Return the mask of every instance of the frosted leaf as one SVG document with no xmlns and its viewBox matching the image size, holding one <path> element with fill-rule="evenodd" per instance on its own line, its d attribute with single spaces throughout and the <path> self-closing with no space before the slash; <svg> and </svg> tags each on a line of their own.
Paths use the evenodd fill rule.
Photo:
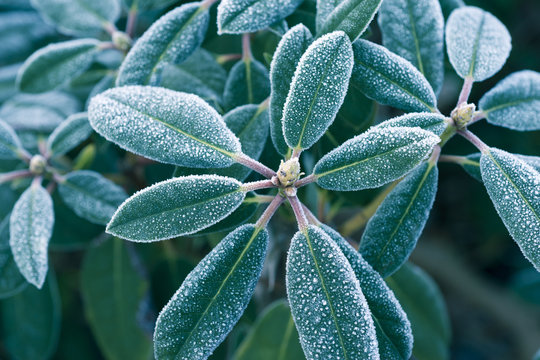
<svg viewBox="0 0 540 360">
<path fill-rule="evenodd" d="M 270 83 L 268 71 L 264 65 L 254 59 L 244 59 L 236 63 L 230 70 L 225 86 L 223 97 L 224 104 L 227 110 L 233 109 L 241 105 L 248 104 L 257 104 L 265 100 L 270 94 Z"/>
<path fill-rule="evenodd" d="M 238 107 L 226 114 L 223 118 L 228 128 L 239 138 L 242 148 L 242 152 L 251 158 L 258 160 L 262 153 L 265 146 L 268 135 L 269 128 L 268 123 L 268 111 L 266 106 L 259 106 L 252 104 Z M 181 167 L 177 167 L 173 176 L 183 176 L 193 174 L 213 174 L 235 178 L 240 181 L 244 181 L 251 172 L 251 169 L 241 164 L 234 164 L 226 168 L 197 169 Z"/>
<path fill-rule="evenodd" d="M 37 9 L 46 20 L 56 26 L 60 32 L 68 35 L 81 36 L 94 36 L 103 31 L 104 24 L 108 22 L 113 23 L 120 17 L 121 11 L 121 6 L 119 0 L 31 0 L 33 7 Z"/>
<path fill-rule="evenodd" d="M 65 154 L 77 146 L 89 137 L 93 130 L 88 120 L 88 113 L 79 113 L 70 116 L 53 131 L 47 140 L 47 148 L 50 153 L 56 156 Z"/>
<path fill-rule="evenodd" d="M 53 91 L 41 94 L 29 95 L 31 94 L 19 94 L 4 103 L 0 109 L 0 117 L 17 131 L 22 130 L 34 130 L 44 132 L 48 132 L 52 131 L 71 114 L 81 111 L 81 104 L 75 97 L 66 93 Z"/>
<path fill-rule="evenodd" d="M 128 9 L 134 7 L 139 11 L 146 11 L 165 8 L 177 2 L 177 0 L 122 0 Z"/>
<path fill-rule="evenodd" d="M 205 175 L 176 178 L 160 182 L 135 193 L 119 207 L 107 227 L 107 232 L 111 234 L 131 241 L 144 242 L 158 241 L 194 233 L 220 221 L 233 212 L 243 201 L 245 194 L 241 189 L 241 183 L 234 179 L 218 176 Z"/>
<path fill-rule="evenodd" d="M 385 280 L 394 293 L 406 314 L 411 324 L 414 339 L 413 350 L 413 357 L 420 360 L 443 359 L 450 359 L 449 352 L 451 329 L 448 312 L 441 292 L 434 281 L 421 269 L 410 263 L 407 263 Z"/>
<path fill-rule="evenodd" d="M 12 252 L 9 243 L 9 227 L 10 213 L 0 222 L 0 299 L 8 298 L 22 291 L 28 284 L 20 272 L 14 260 Z M 7 199 L 2 198 L 4 206 Z"/>
<path fill-rule="evenodd" d="M 271 86 L 270 109 L 270 126 L 272 140 L 276 149 L 281 155 L 285 156 L 289 149 L 284 137 L 282 124 L 283 110 L 298 63 L 304 53 L 312 42 L 313 38 L 308 28 L 302 24 L 298 24 L 289 30 L 281 39 L 274 53 L 271 64 L 270 73 Z"/>
<path fill-rule="evenodd" d="M 458 74 L 463 78 L 469 77 L 476 81 L 482 81 L 492 76 L 500 70 L 506 61 L 511 49 L 511 37 L 505 26 L 493 15 L 477 7 L 468 6 L 455 9 L 448 19 L 446 27 L 446 46 L 450 62 Z"/>
<path fill-rule="evenodd" d="M 59 183 L 58 188 L 60 195 L 67 206 L 75 212 L 79 216 L 91 222 L 102 225 L 106 225 L 110 220 L 116 210 L 128 196 L 123 189 L 98 173 L 91 171 L 83 170 L 69 173 L 64 178 L 65 181 Z"/>
<path fill-rule="evenodd" d="M 319 30 L 317 32 L 318 35 L 328 33 L 335 31 L 344 31 L 349 37 L 351 41 L 354 41 L 361 36 L 368 27 L 379 8 L 383 0 L 342 0 L 327 16 Z"/>
<path fill-rule="evenodd" d="M 466 156 L 466 161 L 461 162 L 460 164 L 466 172 L 478 181 L 483 182 L 480 167 L 480 163 L 481 153 L 474 153 Z M 539 173 L 540 171 L 540 157 L 536 156 L 523 155 L 513 153 L 515 154 L 511 154 L 516 157 L 520 160 L 526 163 Z"/>
<path fill-rule="evenodd" d="M 15 205 L 10 218 L 10 244 L 16 264 L 27 281 L 39 288 L 41 288 L 45 280 L 48 268 L 48 256 L 47 251 L 49 242 L 52 232 L 54 221 L 54 216 L 52 200 L 48 192 L 39 184 L 33 183 L 21 196 Z"/>
<path fill-rule="evenodd" d="M 540 271 L 540 173 L 535 170 L 523 161 L 509 153 L 495 148 L 491 148 L 480 158 L 480 165 L 483 182 L 494 205 L 510 234 L 518 244 L 525 257 Z"/>
<path fill-rule="evenodd" d="M 0 67 L 0 104 L 7 100 L 13 96 L 17 93 L 15 82 L 18 71 L 22 64 L 18 63 L 14 64 Z M 0 63 L 2 63 L 1 57 L 0 59 Z"/>
<path fill-rule="evenodd" d="M 528 70 L 524 70 L 512 74 L 501 81 L 481 98 L 479 105 L 480 110 L 487 116 L 487 121 L 492 124 L 520 131 L 540 130 L 540 119 L 538 114 L 540 114 L 540 73 Z"/>
<path fill-rule="evenodd" d="M 439 0 L 384 0 L 379 12 L 378 21 L 381 29 L 384 47 L 411 62 L 428 80 L 434 90 L 435 94 L 439 94 L 443 83 L 444 73 L 444 55 L 443 51 L 444 35 L 444 20 Z"/>
<path fill-rule="evenodd" d="M 379 128 L 375 127 L 368 131 L 349 140 L 323 157 L 315 166 L 314 171 L 318 184 L 325 189 L 341 191 L 355 191 L 368 188 L 378 187 L 401 177 L 413 169 L 430 154 L 434 146 L 440 141 L 439 137 L 430 132 L 417 128 L 392 127 L 386 128 Z"/>
<path fill-rule="evenodd" d="M 99 46 L 100 42 L 94 39 L 81 39 L 52 44 L 38 50 L 28 58 L 20 69 L 17 79 L 17 85 L 20 91 L 30 93 L 40 93 L 55 89 L 82 74 L 88 69 L 94 60 L 96 54 L 100 51 Z"/>
<path fill-rule="evenodd" d="M 321 32 L 320 31 L 329 14 L 340 4 L 342 0 L 317 0 L 316 3 L 316 20 L 315 18 L 316 28 L 317 32 Z"/>
<path fill-rule="evenodd" d="M 398 184 L 386 197 L 368 222 L 360 243 L 360 252 L 373 268 L 380 273 L 382 277 L 387 277 L 400 268 L 406 261 L 414 249 L 426 223 L 436 196 L 438 180 L 438 170 L 436 166 L 426 162 L 415 169 L 402 180 Z"/>
<path fill-rule="evenodd" d="M 128 86 L 108 90 L 92 99 L 88 111 L 90 123 L 96 131 L 107 139 L 127 150 L 154 160 L 175 165 L 193 167 L 226 167 L 233 163 L 232 157 L 241 151 L 239 140 L 226 126 L 220 115 L 202 99 L 197 96 L 156 87 Z"/>
<path fill-rule="evenodd" d="M 353 43 L 354 59 L 354 64 L 351 81 L 359 89 L 368 97 L 382 104 L 389 105 L 408 112 L 436 112 L 436 96 L 425 77 L 410 62 L 381 46 L 363 39 L 360 39 Z"/>
<path fill-rule="evenodd" d="M 283 134 L 289 147 L 297 149 L 306 149 L 312 146 L 324 133 L 335 119 L 336 115 L 344 100 L 347 90 L 353 64 L 353 57 L 350 40 L 344 32 L 340 31 L 325 35 L 311 44 L 301 58 L 296 69 L 284 107 L 283 114 Z"/>
<path fill-rule="evenodd" d="M 160 84 L 161 72 L 167 64 L 180 63 L 185 60 L 201 45 L 207 30 L 209 19 L 208 9 L 201 6 L 201 2 L 194 2 L 185 4 L 169 12 L 156 21 L 136 42 L 125 58 L 120 68 L 116 82 L 117 86 L 132 85 L 156 85 Z"/>
<path fill-rule="evenodd" d="M 287 259 L 287 269 L 286 280 L 288 299 L 304 353 L 308 360 L 317 359 L 379 359 L 378 345 L 373 320 L 366 300 L 351 266 L 342 252 L 332 239 L 318 227 L 310 225 L 305 233 L 297 232 L 292 240 Z"/>
<path fill-rule="evenodd" d="M 247 306 L 252 295 L 261 272 L 268 244 L 268 232 L 250 224 L 241 226 L 226 237 L 204 258 L 186 278 L 181 286 L 161 312 L 158 318 L 154 335 L 154 352 L 157 360 L 167 359 L 190 360 L 207 359 L 233 328 Z"/>
<path fill-rule="evenodd" d="M 21 142 L 17 135 L 11 126 L 2 120 L 0 118 L 0 159 L 17 159 L 19 151 L 22 147 Z"/>
<path fill-rule="evenodd" d="M 360 284 L 361 289 L 365 296 L 373 318 L 379 347 L 379 351 L 381 359 L 409 359 L 412 351 L 413 341 L 410 324 L 405 313 L 393 293 L 388 287 L 381 276 L 369 264 L 340 234 L 328 226 L 323 224 L 321 228 L 338 246 L 349 262 Z"/>
<path fill-rule="evenodd" d="M 302 0 L 224 0 L 219 3 L 217 19 L 218 29 L 218 34 L 238 34 L 255 32 L 266 28 L 291 14 L 301 4 Z"/>
<path fill-rule="evenodd" d="M 438 136 L 442 135 L 448 124 L 445 115 L 434 113 L 410 113 L 387 120 L 377 125 L 378 128 L 401 127 L 418 127 L 431 132 Z"/>
<path fill-rule="evenodd" d="M 286 301 L 284 299 L 278 300 L 271 304 L 261 313 L 245 338 L 236 351 L 233 357 L 234 360 L 251 360 L 255 359 L 260 360 L 296 360 L 304 358 L 302 349 L 299 342 L 299 338 L 291 314 L 290 309 Z"/>
</svg>

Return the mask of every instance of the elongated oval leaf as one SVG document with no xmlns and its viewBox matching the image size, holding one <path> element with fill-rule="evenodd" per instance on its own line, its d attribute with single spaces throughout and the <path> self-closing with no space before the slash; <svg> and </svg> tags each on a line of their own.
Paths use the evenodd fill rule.
<svg viewBox="0 0 540 360">
<path fill-rule="evenodd" d="M 340 31 L 325 35 L 310 45 L 300 60 L 293 79 L 283 112 L 283 131 L 285 140 L 290 147 L 296 149 L 306 149 L 312 146 L 324 133 L 335 119 L 336 115 L 344 100 L 347 90 L 353 64 L 353 55 L 350 41 L 345 33 Z"/>
<path fill-rule="evenodd" d="M 9 243 L 9 227 L 10 213 L 0 222 L 0 299 L 8 298 L 13 296 L 23 290 L 28 284 L 20 272 L 13 258 L 13 255 Z M 9 200 L 4 198 L 3 197 L 3 201 Z M 2 196 L 4 193 L 2 190 Z"/>
<path fill-rule="evenodd" d="M 319 32 L 324 24 L 329 15 L 341 2 L 341 0 L 316 0 L 315 19 L 315 23 L 316 31 Z"/>
<path fill-rule="evenodd" d="M 28 282 L 40 289 L 44 283 L 48 268 L 48 257 L 47 250 L 54 222 L 54 217 L 52 201 L 50 195 L 42 186 L 37 183 L 33 183 L 21 196 L 15 205 L 10 218 L 10 244 L 14 257 L 14 259 L 21 272 Z"/>
<path fill-rule="evenodd" d="M 224 339 L 242 315 L 252 295 L 261 272 L 268 243 L 268 232 L 250 224 L 241 226 L 222 240 L 217 247 L 200 262 L 184 281 L 182 285 L 161 312 L 158 318 L 154 335 L 154 352 L 157 360 L 174 358 L 179 359 L 206 359 Z"/>
<path fill-rule="evenodd" d="M 449 346 L 451 334 L 451 328 L 448 313 L 441 293 L 435 282 L 421 269 L 411 264 L 407 263 L 391 276 L 385 279 L 388 285 L 393 291 L 406 313 L 411 325 L 414 338 L 413 357 L 419 360 L 431 360 L 435 358 L 443 360 L 449 359 Z"/>
<path fill-rule="evenodd" d="M 0 159 L 15 159 L 19 158 L 19 152 L 22 147 L 21 141 L 11 126 L 2 120 L 0 118 Z"/>
<path fill-rule="evenodd" d="M 224 177 L 207 175 L 205 176 L 192 176 L 172 179 L 161 182 L 140 191 L 135 194 L 123 203 L 114 215 L 107 227 L 107 232 L 114 235 L 128 240 L 146 242 L 157 241 L 194 233 L 218 222 L 233 212 L 243 201 L 245 194 L 241 189 L 241 183 L 234 179 Z"/>
<path fill-rule="evenodd" d="M 89 221 L 97 224 L 106 225 L 111 219 L 115 211 L 128 196 L 123 189 L 98 173 L 86 170 L 81 171 L 75 171 L 67 174 L 59 184 L 58 189 L 63 201 L 79 216 Z"/>
<path fill-rule="evenodd" d="M 303 353 L 299 341 L 298 333 L 295 327 L 288 304 L 283 300 L 278 300 L 267 307 L 259 317 L 246 337 L 237 350 L 233 358 L 235 360 L 249 360 L 253 359 L 264 360 L 294 360 L 303 359 Z"/>
<path fill-rule="evenodd" d="M 238 34 L 254 32 L 264 29 L 288 16 L 301 4 L 302 0 L 224 0 L 219 3 L 217 19 L 218 29 L 218 34 Z"/>
<path fill-rule="evenodd" d="M 468 155 L 459 163 L 467 173 L 477 180 L 483 183 L 480 167 L 480 163 L 481 153 L 474 153 Z M 540 171 L 540 157 L 534 156 L 525 155 L 517 154 L 511 154 L 516 157 L 530 166 L 539 173 Z"/>
<path fill-rule="evenodd" d="M 379 359 L 378 345 L 373 320 L 367 303 L 351 266 L 339 248 L 326 233 L 317 227 L 310 225 L 305 233 L 297 232 L 291 242 L 287 260 L 287 291 L 292 313 L 305 355 L 308 360 L 317 359 Z"/>
<path fill-rule="evenodd" d="M 55 89 L 82 74 L 90 67 L 96 55 L 99 51 L 99 41 L 92 39 L 81 39 L 52 44 L 47 46 L 37 51 L 28 58 L 20 69 L 17 79 L 17 85 L 20 91 L 32 93 L 40 93 Z"/>
<path fill-rule="evenodd" d="M 433 90 L 425 78 L 410 62 L 381 46 L 366 40 L 360 39 L 353 44 L 354 58 L 354 66 L 350 82 L 368 97 L 383 104 L 392 106 L 408 112 L 436 112 L 436 98 Z"/>
<path fill-rule="evenodd" d="M 476 81 L 482 81 L 490 77 L 499 71 L 506 61 L 511 49 L 511 37 L 505 26 L 493 15 L 477 7 L 468 6 L 455 9 L 449 17 L 446 27 L 446 46 L 450 62 L 458 74 L 463 78 L 469 77 Z"/>
<path fill-rule="evenodd" d="M 234 134 L 228 129 L 218 113 L 203 100 L 196 96 L 156 87 L 129 86 L 109 90 L 93 98 L 89 107 L 89 120 L 94 129 L 100 134 L 127 150 L 157 161 L 188 167 L 226 167 L 233 163 L 232 157 L 240 151 L 240 143 Z"/>
<path fill-rule="evenodd" d="M 234 65 L 230 70 L 224 89 L 223 99 L 226 109 L 233 109 L 241 105 L 248 104 L 257 104 L 265 100 L 270 95 L 270 83 L 268 71 L 264 65 L 252 58 L 245 58 Z"/>
<path fill-rule="evenodd" d="M 56 282 L 53 276 L 49 275 L 41 291 L 30 286 L 20 293 L 0 302 L 0 310 L 2 315 L 0 319 L 5 348 L 13 359 L 24 360 L 47 359 L 53 355 L 58 343 L 61 319 L 61 303 Z"/>
<path fill-rule="evenodd" d="M 340 30 L 345 32 L 353 42 L 362 35 L 369 25 L 377 12 L 383 0 L 342 0 L 329 14 L 318 32 L 318 35 Z"/>
<path fill-rule="evenodd" d="M 438 136 L 442 135 L 442 134 L 450 122 L 450 119 L 441 114 L 431 113 L 410 113 L 387 120 L 377 125 L 378 128 L 401 127 L 418 127 L 431 132 Z"/>
<path fill-rule="evenodd" d="M 411 326 L 404 311 L 393 293 L 388 287 L 382 278 L 356 250 L 337 232 L 328 226 L 323 224 L 320 228 L 336 243 L 347 259 L 349 261 L 367 301 L 373 318 L 379 347 L 379 351 L 381 359 L 399 359 L 408 360 L 411 356 L 413 341 Z"/>
<path fill-rule="evenodd" d="M 65 154 L 77 146 L 89 137 L 93 130 L 88 120 L 88 113 L 79 113 L 71 116 L 59 125 L 51 134 L 47 140 L 47 148 L 50 153 L 56 156 Z"/>
<path fill-rule="evenodd" d="M 272 59 L 270 73 L 271 86 L 270 109 L 270 126 L 272 140 L 276 149 L 281 155 L 285 156 L 289 149 L 283 134 L 283 124 L 282 120 L 284 107 L 297 66 L 302 56 L 312 42 L 313 38 L 309 29 L 302 24 L 298 24 L 292 28 L 282 37 L 274 54 Z"/>
<path fill-rule="evenodd" d="M 540 112 L 540 73 L 528 70 L 524 70 L 512 74 L 504 79 L 482 97 L 479 103 L 480 110 L 487 116 L 487 121 L 491 124 L 522 131 L 540 130 L 540 120 L 538 116 Z"/>
<path fill-rule="evenodd" d="M 318 184 L 325 189 L 343 191 L 353 191 L 362 189 L 378 187 L 397 179 L 409 172 L 428 156 L 440 139 L 432 133 L 418 128 L 401 128 L 397 127 L 381 128 L 376 127 L 364 133 L 349 140 L 323 157 L 315 166 L 314 171 Z"/>
<path fill-rule="evenodd" d="M 240 206 L 233 212 L 227 217 L 211 226 L 200 231 L 196 235 L 202 236 L 214 233 L 227 231 L 231 231 L 244 224 L 250 220 L 253 216 L 257 210 L 260 204 L 257 200 L 255 196 L 247 194 L 244 200 Z"/>
<path fill-rule="evenodd" d="M 525 257 L 540 271 L 540 173 L 513 155 L 495 148 L 490 148 L 487 152 L 483 153 L 480 162 L 482 178 L 489 195 L 498 213 L 511 235 L 518 244 Z"/>
<path fill-rule="evenodd" d="M 369 221 L 363 234 L 359 250 L 370 265 L 384 277 L 389 276 L 402 266 L 408 258 L 413 250 L 427 220 L 436 195 L 438 179 L 438 168 L 433 164 L 426 162 L 415 169 L 402 180 L 388 195 L 380 205 Z"/>
<path fill-rule="evenodd" d="M 139 313 L 141 305 L 148 289 L 148 284 L 138 273 L 133 263 L 132 256 L 121 239 L 112 238 L 99 246 L 90 249 L 85 255 L 81 273 L 81 291 L 84 302 L 86 316 L 101 349 L 108 359 L 123 359 L 146 360 L 152 355 L 152 343 L 141 327 Z"/>
<path fill-rule="evenodd" d="M 444 35 L 444 20 L 439 0 L 385 0 L 380 8 L 378 19 L 383 38 L 383 43 L 386 48 L 411 62 L 428 80 L 437 95 L 441 91 L 444 75 L 444 55 L 443 51 Z"/>
<path fill-rule="evenodd" d="M 57 0 L 31 0 L 32 5 L 38 10 L 44 18 L 55 25 L 58 30 L 68 35 L 83 36 L 93 36 L 102 32 L 106 23 L 115 23 L 121 13 L 121 6 L 118 0 L 79 0 L 75 1 Z"/>
<path fill-rule="evenodd" d="M 117 86 L 134 85 L 158 85 L 160 81 L 160 75 L 166 64 L 180 63 L 188 58 L 201 44 L 207 31 L 209 19 L 208 9 L 199 2 L 195 2 L 183 5 L 167 13 L 154 23 L 135 44 L 124 60 L 119 70 L 117 81 Z"/>
</svg>

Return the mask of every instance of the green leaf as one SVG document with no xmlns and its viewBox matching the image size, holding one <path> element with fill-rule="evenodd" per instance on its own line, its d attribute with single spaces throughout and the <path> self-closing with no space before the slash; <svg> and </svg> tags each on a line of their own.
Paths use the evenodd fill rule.
<svg viewBox="0 0 540 360">
<path fill-rule="evenodd" d="M 17 92 L 15 84 L 18 71 L 22 64 L 18 63 L 6 66 L 0 67 L 0 103 L 2 103 L 16 94 Z"/>
<path fill-rule="evenodd" d="M 94 39 L 79 39 L 49 45 L 37 51 L 28 58 L 20 69 L 17 79 L 17 85 L 20 91 L 30 93 L 40 93 L 52 90 L 66 83 L 84 73 L 90 66 L 93 62 L 96 55 L 100 50 L 99 46 L 100 42 Z"/>
<path fill-rule="evenodd" d="M 47 140 L 47 146 L 48 152 L 54 156 L 62 155 L 68 152 L 77 146 L 89 137 L 93 130 L 88 120 L 88 113 L 78 113 L 73 115 L 72 115 L 58 126 L 51 134 Z"/>
<path fill-rule="evenodd" d="M 12 359 L 23 360 L 50 359 L 57 347 L 60 330 L 61 314 L 61 303 L 56 281 L 50 273 L 41 291 L 33 287 L 28 287 L 23 291 L 14 296 L 0 302 L 1 315 L 0 320 L 2 326 L 3 342 L 7 351 Z"/>
<path fill-rule="evenodd" d="M 335 31 L 343 31 L 349 36 L 350 40 L 354 42 L 357 38 L 361 36 L 367 28 L 380 7 L 382 0 L 343 0 L 327 15 L 322 25 L 318 31 L 318 35 L 329 33 Z"/>
<path fill-rule="evenodd" d="M 450 120 L 441 114 L 431 113 L 410 113 L 387 120 L 377 125 L 378 128 L 401 127 L 418 127 L 431 132 L 438 136 L 442 135 Z"/>
<path fill-rule="evenodd" d="M 368 305 L 351 266 L 339 248 L 325 232 L 311 224 L 304 232 L 297 232 L 291 242 L 287 260 L 287 291 L 292 313 L 304 352 L 308 360 L 317 359 L 378 359 L 379 355 L 375 329 Z"/>
<path fill-rule="evenodd" d="M 98 173 L 86 170 L 72 172 L 63 177 L 63 181 L 59 182 L 58 187 L 59 192 L 65 204 L 79 216 L 93 223 L 105 225 L 110 221 L 115 211 L 128 196 L 123 189 Z"/>
<path fill-rule="evenodd" d="M 148 282 L 143 279 L 134 265 L 133 255 L 128 250 L 124 242 L 120 239 L 112 238 L 97 247 L 91 248 L 85 255 L 81 272 L 81 291 L 85 307 L 85 313 L 94 335 L 100 347 L 107 359 L 116 360 L 126 359 L 145 360 L 150 358 L 152 351 L 152 343 L 141 327 L 140 308 L 148 289 Z"/>
<path fill-rule="evenodd" d="M 385 198 L 369 221 L 363 234 L 359 251 L 375 270 L 379 272 L 382 277 L 387 277 L 400 268 L 406 261 L 414 249 L 426 223 L 436 195 L 438 180 L 438 169 L 434 164 L 426 162 L 415 169 L 402 180 Z"/>
<path fill-rule="evenodd" d="M 55 0 L 31 0 L 33 7 L 37 9 L 46 20 L 54 24 L 60 32 L 68 35 L 81 36 L 94 36 L 103 31 L 104 27 L 107 23 L 115 23 L 120 16 L 121 12 L 121 6 L 118 0 L 79 0 L 75 1 Z"/>
<path fill-rule="evenodd" d="M 270 109 L 270 126 L 272 140 L 276 149 L 281 155 L 285 156 L 289 149 L 283 134 L 283 110 L 297 66 L 302 56 L 314 39 L 308 28 L 300 23 L 292 28 L 282 37 L 272 58 L 270 73 L 271 86 Z"/>
<path fill-rule="evenodd" d="M 444 55 L 443 51 L 444 35 L 444 20 L 439 0 L 385 0 L 380 8 L 378 19 L 382 34 L 384 47 L 411 62 L 425 77 L 431 85 L 435 93 L 439 94 L 442 87 L 444 75 Z"/>
<path fill-rule="evenodd" d="M 266 99 L 270 94 L 270 83 L 268 71 L 264 65 L 252 58 L 244 58 L 233 66 L 230 71 L 225 86 L 223 100 L 226 108 L 229 110 L 245 104 L 258 104 Z"/>
<path fill-rule="evenodd" d="M 22 291 L 28 284 L 20 272 L 13 258 L 13 255 L 9 243 L 9 223 L 10 213 L 0 222 L 0 299 L 8 298 Z M 2 198 L 3 202 L 4 202 L 8 199 Z"/>
<path fill-rule="evenodd" d="M 256 196 L 251 195 L 247 194 L 244 200 L 240 206 L 233 212 L 228 216 L 222 220 L 213 225 L 198 232 L 196 235 L 204 235 L 227 231 L 231 231 L 244 224 L 252 218 L 259 206 L 260 202 L 257 201 Z"/>
<path fill-rule="evenodd" d="M 268 232 L 251 224 L 241 226 L 226 237 L 197 265 L 161 312 L 158 318 L 154 335 L 154 351 L 156 359 L 206 359 L 224 339 L 242 315 L 252 295 L 261 272 L 268 244 Z"/>
<path fill-rule="evenodd" d="M 344 100 L 347 90 L 353 64 L 353 55 L 350 42 L 346 34 L 340 31 L 323 36 L 311 44 L 301 58 L 292 81 L 283 112 L 283 131 L 287 144 L 293 149 L 306 149 L 312 146 L 324 133 L 334 120 L 338 111 Z"/>
<path fill-rule="evenodd" d="M 52 200 L 48 192 L 39 184 L 34 182 L 21 196 L 14 207 L 10 219 L 10 245 L 13 253 L 14 259 L 22 274 L 26 280 L 40 289 L 44 283 L 48 268 L 48 257 L 47 250 L 49 241 L 51 237 L 54 221 L 54 216 Z"/>
<path fill-rule="evenodd" d="M 18 159 L 20 150 L 22 147 L 21 141 L 11 126 L 2 120 L 0 118 L 0 159 Z"/>
<path fill-rule="evenodd" d="M 245 194 L 241 187 L 241 183 L 234 179 L 217 176 L 205 175 L 170 179 L 151 186 L 136 193 L 123 203 L 114 215 L 107 227 L 107 232 L 116 236 L 133 241 L 147 242 L 162 240 L 194 233 L 216 223 L 231 214 L 243 201 Z"/>
<path fill-rule="evenodd" d="M 524 162 L 510 153 L 494 148 L 490 148 L 481 156 L 480 165 L 483 182 L 498 213 L 511 235 L 518 244 L 525 257 L 540 271 L 540 173 Z"/>
<path fill-rule="evenodd" d="M 488 122 L 494 125 L 501 126 L 515 130 L 526 131 L 540 130 L 540 119 L 537 117 L 540 112 L 540 73 L 528 70 L 524 70 L 512 74 L 504 79 L 482 97 L 479 103 L 480 110 L 485 114 Z"/>
<path fill-rule="evenodd" d="M 124 149 L 157 161 L 181 166 L 196 167 L 227 167 L 233 163 L 232 158 L 241 151 L 239 140 L 226 126 L 219 114 L 198 96 L 155 87 L 128 86 L 109 90 L 93 98 L 88 109 L 90 123 L 96 131 L 110 141 L 114 142 Z"/>
<path fill-rule="evenodd" d="M 481 153 L 474 153 L 466 156 L 466 159 L 459 163 L 466 172 L 478 181 L 483 182 L 480 167 L 480 163 Z M 511 154 L 520 160 L 526 163 L 539 173 L 540 171 L 540 157 L 517 154 Z"/>
<path fill-rule="evenodd" d="M 436 96 L 428 82 L 425 78 L 410 62 L 381 46 L 363 39 L 358 39 L 353 45 L 354 57 L 354 65 L 351 79 L 351 83 L 360 90 L 368 97 L 382 104 L 389 105 L 408 112 L 436 112 Z"/>
<path fill-rule="evenodd" d="M 500 70 L 506 61 L 511 49 L 511 37 L 505 26 L 493 15 L 477 7 L 465 6 L 454 10 L 449 17 L 446 26 L 446 46 L 450 62 L 461 78 L 471 78 L 475 81 L 482 81 L 492 76 Z"/>
<path fill-rule="evenodd" d="M 441 293 L 434 281 L 421 269 L 411 264 L 407 263 L 391 276 L 385 279 L 404 309 L 411 324 L 414 338 L 413 353 L 414 358 L 420 360 L 449 359 L 449 346 L 451 334 L 451 328 L 445 303 Z"/>
<path fill-rule="evenodd" d="M 325 189 L 341 191 L 355 191 L 368 188 L 378 187 L 401 177 L 413 169 L 430 154 L 433 148 L 440 140 L 437 136 L 428 131 L 417 128 L 405 128 L 399 127 L 379 128 L 375 127 L 368 131 L 349 140 L 323 157 L 315 166 L 314 171 L 318 184 Z"/>
<path fill-rule="evenodd" d="M 124 60 L 119 70 L 116 86 L 135 85 L 156 85 L 160 84 L 161 73 L 164 67 L 169 64 L 177 64 L 187 59 L 193 52 L 199 48 L 207 31 L 209 20 L 208 9 L 199 2 L 193 2 L 181 6 L 167 13 L 154 23 L 137 41 Z"/>
<path fill-rule="evenodd" d="M 218 34 L 238 34 L 255 32 L 266 28 L 290 15 L 301 4 L 302 0 L 224 0 L 219 3 L 217 19 L 218 29 Z"/>
<path fill-rule="evenodd" d="M 291 314 L 288 304 L 285 300 L 278 300 L 268 306 L 259 317 L 237 350 L 233 358 L 235 360 L 250 360 L 254 359 L 263 360 L 298 360 L 304 358 L 298 335 Z"/>
<path fill-rule="evenodd" d="M 382 278 L 369 264 L 339 233 L 328 226 L 323 224 L 321 228 L 338 246 L 349 262 L 360 284 L 362 290 L 368 303 L 373 319 L 377 337 L 381 359 L 399 359 L 408 360 L 411 356 L 413 341 L 411 326 L 404 311 L 393 293 L 388 287 Z"/>
</svg>

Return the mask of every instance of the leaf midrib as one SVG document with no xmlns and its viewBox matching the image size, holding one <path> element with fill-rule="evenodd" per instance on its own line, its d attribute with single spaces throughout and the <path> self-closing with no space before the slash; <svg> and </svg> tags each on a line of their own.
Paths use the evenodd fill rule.
<svg viewBox="0 0 540 360">
<path fill-rule="evenodd" d="M 475 41 L 473 46 L 473 50 L 470 64 L 469 69 L 468 77 L 474 78 L 474 74 L 476 62 L 477 54 L 479 47 L 480 37 L 483 30 L 483 28 L 485 21 L 486 16 L 486 12 L 482 11 L 482 17 L 476 34 Z"/>
<path fill-rule="evenodd" d="M 418 35 L 416 29 L 416 25 L 414 20 L 413 13 L 411 6 L 410 0 L 406 0 L 409 18 L 410 20 L 411 30 L 413 37 L 416 51 L 415 51 L 418 64 L 418 68 L 421 73 L 425 75 L 423 63 L 421 55 L 419 42 Z"/>
</svg>

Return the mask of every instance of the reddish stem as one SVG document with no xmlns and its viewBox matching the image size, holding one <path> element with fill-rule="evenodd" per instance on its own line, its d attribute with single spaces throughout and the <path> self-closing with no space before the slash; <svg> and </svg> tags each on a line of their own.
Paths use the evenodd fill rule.
<svg viewBox="0 0 540 360">
<path fill-rule="evenodd" d="M 300 231 L 305 232 L 308 226 L 308 222 L 305 213 L 304 213 L 302 205 L 297 196 L 292 196 L 287 198 L 292 208 L 296 218 L 298 225 Z"/>
<path fill-rule="evenodd" d="M 285 201 L 285 198 L 279 194 L 273 198 L 273 199 L 265 210 L 261 217 L 258 220 L 255 225 L 259 228 L 264 228 L 282 203 Z"/>
</svg>

